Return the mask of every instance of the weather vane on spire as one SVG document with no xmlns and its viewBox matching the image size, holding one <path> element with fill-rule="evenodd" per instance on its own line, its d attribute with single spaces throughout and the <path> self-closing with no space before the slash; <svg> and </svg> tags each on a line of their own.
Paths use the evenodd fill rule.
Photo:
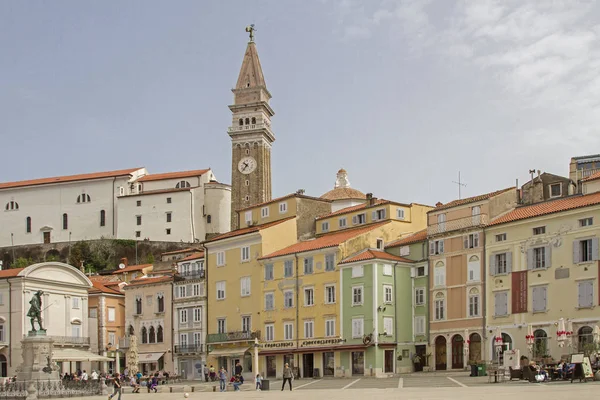
<svg viewBox="0 0 600 400">
<path fill-rule="evenodd" d="M 254 32 L 257 30 L 253 27 L 256 25 L 252 24 L 245 28 L 245 31 L 249 33 L 250 41 L 250 42 L 254 42 Z"/>
</svg>

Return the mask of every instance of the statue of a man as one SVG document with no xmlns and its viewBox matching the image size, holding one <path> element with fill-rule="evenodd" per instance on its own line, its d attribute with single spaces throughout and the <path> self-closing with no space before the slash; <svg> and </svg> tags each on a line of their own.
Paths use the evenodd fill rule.
<svg viewBox="0 0 600 400">
<path fill-rule="evenodd" d="M 30 308 L 27 314 L 28 318 L 29 316 L 32 328 L 32 332 L 36 332 L 34 324 L 36 320 L 39 326 L 39 330 L 44 330 L 42 324 L 41 316 L 42 304 L 42 297 L 43 291 L 39 290 L 33 296 L 29 303 L 31 304 Z"/>
</svg>

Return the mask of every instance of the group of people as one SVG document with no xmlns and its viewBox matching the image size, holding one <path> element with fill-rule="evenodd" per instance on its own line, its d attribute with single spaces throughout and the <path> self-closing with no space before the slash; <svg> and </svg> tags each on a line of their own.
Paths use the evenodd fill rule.
<svg viewBox="0 0 600 400">
<path fill-rule="evenodd" d="M 86 381 L 91 380 L 95 381 L 97 380 L 102 376 L 98 373 L 94 369 L 89 376 L 86 370 L 78 370 L 73 373 L 66 372 L 60 376 L 61 380 L 66 381 L 75 381 L 88 382 Z"/>
<path fill-rule="evenodd" d="M 239 391 L 242 384 L 245 382 L 242 374 L 243 368 L 239 362 L 235 365 L 235 374 L 229 379 L 229 383 L 234 387 L 234 391 Z M 220 391 L 222 392 L 226 391 L 228 376 L 227 370 L 223 367 L 219 368 L 218 375 L 214 370 L 213 364 L 208 371 L 213 381 L 213 372 L 215 377 L 218 377 L 220 384 Z M 294 377 L 293 372 L 288 363 L 284 364 L 283 377 L 283 382 L 281 391 L 283 391 L 287 381 L 290 392 L 292 389 L 292 381 Z M 258 373 L 255 378 L 255 389 L 258 391 L 262 390 L 263 377 Z"/>
<path fill-rule="evenodd" d="M 123 374 L 115 373 L 112 378 L 114 392 L 108 396 L 109 400 L 118 395 L 118 400 L 121 400 L 122 389 L 123 385 L 128 385 L 133 389 L 131 393 L 140 393 L 140 389 L 144 387 L 146 388 L 149 394 L 151 391 L 158 392 L 158 387 L 162 380 L 162 382 L 170 376 L 168 372 L 157 371 L 152 376 L 146 376 L 139 371 L 135 374 L 130 375 L 128 369 L 125 369 Z"/>
<path fill-rule="evenodd" d="M 535 380 L 538 382 L 547 382 L 551 380 L 556 377 L 560 380 L 568 379 L 572 375 L 575 368 L 575 364 L 571 364 L 565 361 L 566 360 L 562 360 L 554 367 L 546 367 L 533 362 L 530 363 L 530 366 L 535 369 Z M 554 376 L 549 375 L 554 372 Z"/>
</svg>

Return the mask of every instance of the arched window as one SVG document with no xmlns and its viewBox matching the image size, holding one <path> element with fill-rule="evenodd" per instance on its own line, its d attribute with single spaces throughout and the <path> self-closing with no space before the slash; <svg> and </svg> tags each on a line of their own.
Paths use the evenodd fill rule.
<svg viewBox="0 0 600 400">
<path fill-rule="evenodd" d="M 256 123 L 256 119 L 254 116 L 251 121 L 252 125 L 255 125 Z"/>
<path fill-rule="evenodd" d="M 148 342 L 151 343 L 156 343 L 156 336 L 155 329 L 152 325 L 149 330 L 149 338 Z"/>
<path fill-rule="evenodd" d="M 588 326 L 582 326 L 578 331 L 578 352 L 583 353 L 588 353 L 588 349 L 593 343 L 593 329 Z"/>
<path fill-rule="evenodd" d="M 146 327 L 142 327 L 141 334 L 141 340 L 143 344 L 149 343 L 148 342 L 147 330 Z"/>
<path fill-rule="evenodd" d="M 480 293 L 477 288 L 472 288 L 469 290 L 468 303 L 468 317 L 476 317 L 480 316 L 481 300 Z"/>
<path fill-rule="evenodd" d="M 136 298 L 136 313 L 137 315 L 141 315 L 142 313 L 142 301 L 141 297 L 137 297 L 139 298 Z"/>
<path fill-rule="evenodd" d="M 163 293 L 159 293 L 157 296 L 157 312 L 161 313 L 165 311 L 164 306 L 164 295 Z"/>
<path fill-rule="evenodd" d="M 105 226 L 106 222 L 106 214 L 105 210 L 101 210 L 100 213 L 100 226 L 103 227 Z"/>
<path fill-rule="evenodd" d="M 435 294 L 434 307 L 434 319 L 437 320 L 444 320 L 445 318 L 445 297 L 443 293 L 439 292 Z"/>
<path fill-rule="evenodd" d="M 17 202 L 13 201 L 11 201 L 7 203 L 5 209 L 8 211 L 13 211 L 19 210 L 19 206 Z"/>
<path fill-rule="evenodd" d="M 130 337 L 131 336 L 135 334 L 134 327 L 131 325 L 129 325 L 128 333 Z"/>
<path fill-rule="evenodd" d="M 163 328 L 160 324 L 157 329 L 156 339 L 157 343 L 162 343 L 163 341 Z"/>
<path fill-rule="evenodd" d="M 28 216 L 26 219 L 26 233 L 31 233 L 32 230 L 31 225 L 31 221 L 32 223 L 31 217 Z"/>
<path fill-rule="evenodd" d="M 240 118 L 239 121 L 239 126 L 242 126 L 243 124 L 243 119 Z"/>
<path fill-rule="evenodd" d="M 87 194 L 84 193 L 84 194 L 79 195 L 77 198 L 77 203 L 87 203 L 91 202 L 91 197 Z"/>
<path fill-rule="evenodd" d="M 187 188 L 191 187 L 190 183 L 188 181 L 182 180 L 176 184 L 176 187 L 177 189 L 182 188 Z"/>
<path fill-rule="evenodd" d="M 538 329 L 534 331 L 534 338 L 533 357 L 543 357 L 548 355 L 548 340 L 547 333 L 542 329 Z"/>
<path fill-rule="evenodd" d="M 248 125 L 250 124 L 250 122 L 249 118 L 246 118 L 245 120 L 245 124 Z"/>
<path fill-rule="evenodd" d="M 65 212 L 62 217 L 62 221 L 63 229 L 64 230 L 68 229 L 68 216 Z"/>
</svg>

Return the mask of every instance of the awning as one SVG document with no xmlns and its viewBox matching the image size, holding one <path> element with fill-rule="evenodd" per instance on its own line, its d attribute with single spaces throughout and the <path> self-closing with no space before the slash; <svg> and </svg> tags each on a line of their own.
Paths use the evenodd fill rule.
<svg viewBox="0 0 600 400">
<path fill-rule="evenodd" d="M 54 361 L 114 361 L 114 358 L 105 357 L 88 351 L 76 349 L 68 348 L 62 348 L 60 349 L 53 349 L 53 355 L 52 357 Z"/>
<path fill-rule="evenodd" d="M 209 355 L 214 356 L 229 356 L 242 355 L 250 348 L 248 347 L 235 347 L 233 348 L 229 348 L 215 349 L 211 351 L 210 351 Z"/>
<path fill-rule="evenodd" d="M 155 352 L 151 353 L 139 353 L 138 359 L 138 363 L 153 363 L 158 361 L 165 353 L 163 352 Z"/>
</svg>

